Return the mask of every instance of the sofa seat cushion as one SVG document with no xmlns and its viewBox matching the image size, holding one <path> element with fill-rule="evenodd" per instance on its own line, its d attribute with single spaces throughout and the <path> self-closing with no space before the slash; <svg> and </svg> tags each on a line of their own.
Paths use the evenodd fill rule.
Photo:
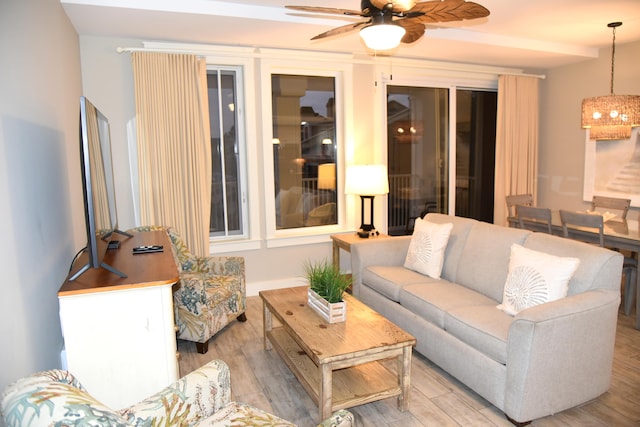
<svg viewBox="0 0 640 427">
<path fill-rule="evenodd" d="M 508 332 L 514 318 L 500 310 L 496 309 L 495 304 L 486 303 L 478 305 L 451 308 L 445 315 L 444 327 L 447 332 L 494 360 L 502 364 L 506 364 Z"/>
<path fill-rule="evenodd" d="M 399 302 L 399 296 L 402 288 L 407 285 L 432 281 L 437 281 L 419 273 L 406 268 L 402 266 L 372 266 L 363 270 L 362 277 L 362 283 L 367 286 L 395 302 Z"/>
<path fill-rule="evenodd" d="M 407 285 L 403 287 L 400 293 L 400 304 L 407 309 L 443 329 L 445 328 L 445 313 L 457 307 L 478 306 L 490 305 L 495 310 L 496 301 L 489 298 L 479 293 L 457 284 L 452 283 L 445 280 L 438 280 L 432 279 L 432 281 Z"/>
<path fill-rule="evenodd" d="M 295 425 L 276 416 L 254 407 L 246 404 L 235 402 L 231 402 L 222 408 L 209 417 L 202 420 L 197 424 L 198 426 L 217 427 L 240 426 L 261 426 L 284 427 L 296 427 Z"/>
</svg>

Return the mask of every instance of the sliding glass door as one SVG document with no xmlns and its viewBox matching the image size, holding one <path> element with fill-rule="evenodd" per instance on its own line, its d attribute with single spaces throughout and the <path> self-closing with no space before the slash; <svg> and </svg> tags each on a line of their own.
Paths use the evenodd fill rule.
<svg viewBox="0 0 640 427">
<path fill-rule="evenodd" d="M 388 233 L 394 235 L 411 234 L 416 218 L 427 212 L 448 213 L 453 202 L 456 215 L 479 219 L 491 222 L 493 218 L 493 184 L 495 147 L 496 92 L 482 90 L 396 86 L 388 85 L 387 90 L 387 127 L 389 184 L 390 188 L 388 203 Z M 452 120 L 455 125 L 454 138 L 450 137 Z"/>
</svg>

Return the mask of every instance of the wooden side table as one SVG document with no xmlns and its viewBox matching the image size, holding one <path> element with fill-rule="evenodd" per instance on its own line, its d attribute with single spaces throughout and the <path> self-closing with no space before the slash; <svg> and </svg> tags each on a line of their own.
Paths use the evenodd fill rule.
<svg viewBox="0 0 640 427">
<path fill-rule="evenodd" d="M 376 236 L 372 236 L 368 238 L 361 238 L 355 233 L 344 233 L 342 234 L 335 234 L 330 236 L 332 240 L 333 246 L 333 265 L 339 268 L 340 266 L 340 249 L 344 250 L 350 254 L 351 244 L 355 242 L 370 240 L 371 239 L 376 240 L 383 239 L 391 237 L 391 236 L 382 233 Z"/>
</svg>

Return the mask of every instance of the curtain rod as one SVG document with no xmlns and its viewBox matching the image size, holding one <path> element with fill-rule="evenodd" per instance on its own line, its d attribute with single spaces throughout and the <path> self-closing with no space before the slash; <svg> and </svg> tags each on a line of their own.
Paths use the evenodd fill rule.
<svg viewBox="0 0 640 427">
<path fill-rule="evenodd" d="M 192 53 L 202 55 L 202 51 L 185 49 L 181 52 L 177 52 L 172 49 L 143 47 L 139 48 L 135 47 L 116 47 L 116 53 L 145 52 L 156 52 L 179 53 Z M 509 71 L 489 70 L 473 70 L 474 73 L 484 74 L 505 75 L 509 75 L 527 77 L 532 77 L 540 79 L 546 79 L 546 75 L 542 74 L 532 74 Z M 353 63 L 367 63 L 369 64 L 376 61 L 366 61 L 354 58 Z M 443 67 L 434 67 L 438 69 Z M 464 72 L 469 70 L 460 70 Z M 452 67 L 455 64 L 451 64 Z M 422 68 L 425 65 L 421 65 Z M 451 69 L 449 66 L 447 69 Z"/>
</svg>

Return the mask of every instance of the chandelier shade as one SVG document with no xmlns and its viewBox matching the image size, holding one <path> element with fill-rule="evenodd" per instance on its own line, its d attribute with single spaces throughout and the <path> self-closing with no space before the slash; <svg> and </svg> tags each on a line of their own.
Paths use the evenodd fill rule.
<svg viewBox="0 0 640 427">
<path fill-rule="evenodd" d="M 370 49 L 380 51 L 393 49 L 397 47 L 406 33 L 406 30 L 397 24 L 389 23 L 384 24 L 375 24 L 364 27 L 360 31 L 360 35 L 366 45 Z"/>
<path fill-rule="evenodd" d="M 616 28 L 623 24 L 620 22 L 613 22 L 606 25 L 613 30 L 611 65 L 611 72 L 610 95 L 585 98 L 582 102 L 582 114 L 581 127 L 590 130 L 590 138 L 594 140 L 611 140 L 630 139 L 632 128 L 640 126 L 640 95 L 614 95 L 615 37 Z"/>
<path fill-rule="evenodd" d="M 630 139 L 632 127 L 636 127 L 640 126 L 640 96 L 632 95 L 607 95 L 587 98 L 582 101 L 582 127 L 590 130 L 590 138 L 596 140 L 609 140 Z"/>
</svg>

